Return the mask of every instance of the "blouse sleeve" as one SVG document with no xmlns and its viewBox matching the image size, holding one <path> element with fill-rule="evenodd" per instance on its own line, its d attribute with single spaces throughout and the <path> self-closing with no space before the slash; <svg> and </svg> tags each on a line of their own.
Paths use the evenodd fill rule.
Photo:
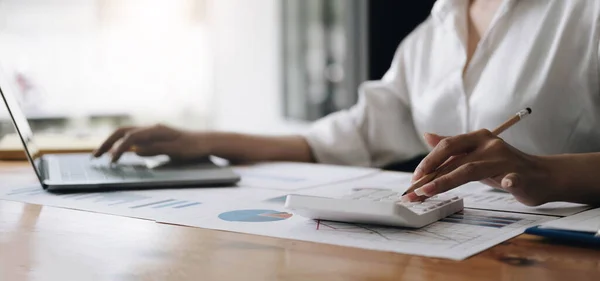
<svg viewBox="0 0 600 281">
<path fill-rule="evenodd" d="M 369 81 L 362 84 L 359 90 L 359 100 L 357 104 L 348 110 L 336 112 L 316 122 L 304 136 L 311 147 L 313 153 L 318 162 L 330 164 L 381 167 L 394 162 L 403 161 L 427 152 L 427 149 L 417 135 L 412 118 L 406 75 L 404 55 L 401 44 L 396 53 L 391 67 L 380 81 Z"/>
</svg>

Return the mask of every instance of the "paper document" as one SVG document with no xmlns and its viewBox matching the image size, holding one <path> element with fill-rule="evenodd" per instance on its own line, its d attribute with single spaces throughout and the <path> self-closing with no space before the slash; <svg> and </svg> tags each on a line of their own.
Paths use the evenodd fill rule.
<svg viewBox="0 0 600 281">
<path fill-rule="evenodd" d="M 465 208 L 469 208 L 496 211 L 513 212 L 544 215 L 561 216 L 566 216 L 575 214 L 593 208 L 587 205 L 561 202 L 551 203 L 536 207 L 529 207 L 519 202 L 509 193 L 494 190 L 494 189 L 477 182 L 473 182 L 460 187 L 449 192 L 464 198 L 464 204 Z M 332 184 L 309 189 L 305 189 L 294 193 L 299 194 L 329 197 L 340 197 L 350 193 L 357 189 L 368 188 L 388 189 L 403 193 L 410 185 L 412 174 L 395 172 L 382 172 L 350 181 Z"/>
<path fill-rule="evenodd" d="M 318 196 L 335 198 L 340 197 L 361 189 L 387 189 L 399 192 L 404 192 L 410 185 L 410 174 L 395 172 L 383 171 L 378 173 L 355 179 L 348 181 L 338 182 L 300 190 L 299 191 L 289 192 L 289 194 L 298 194 Z"/>
<path fill-rule="evenodd" d="M 591 232 L 595 233 L 600 231 L 600 208 L 590 210 L 571 216 L 548 222 L 541 225 L 542 228 L 549 228 L 567 230 L 587 232 Z"/>
<path fill-rule="evenodd" d="M 129 192 L 116 192 L 82 193 L 56 194 L 50 193 L 42 189 L 39 184 L 25 187 L 10 189 L 0 191 L 0 199 L 16 201 L 42 205 L 66 208 L 99 213 L 147 219 L 153 220 L 158 215 L 164 212 L 198 208 L 203 203 L 185 198 L 179 198 L 172 196 L 159 196 L 155 197 L 142 194 L 133 191 Z"/>
<path fill-rule="evenodd" d="M 500 213 L 475 210 L 466 210 L 461 214 L 456 214 L 419 230 L 363 225 L 313 221 L 289 213 L 283 207 L 287 191 L 272 190 L 248 187 L 175 189 L 89 193 L 54 194 L 44 191 L 37 183 L 25 186 L 0 189 L 0 199 L 10 200 L 108 214 L 155 220 L 160 222 L 262 235 L 377 250 L 454 259 L 463 259 L 497 244 L 521 233 L 525 228 L 542 223 L 554 218 L 533 215 Z M 396 179 L 398 174 L 386 173 L 385 178 L 378 178 L 382 182 Z M 366 188 L 364 179 L 350 182 L 361 188 Z"/>
<path fill-rule="evenodd" d="M 264 203 L 212 205 L 210 210 L 206 209 L 202 212 L 184 211 L 176 217 L 168 215 L 159 218 L 159 221 L 182 225 L 300 240 L 359 248 L 459 260 L 464 259 L 522 233 L 527 228 L 554 219 L 550 217 L 521 214 L 512 214 L 474 210 L 467 210 L 420 229 L 412 229 L 341 223 L 322 221 L 318 222 L 292 214 L 277 204 L 272 204 Z"/>
<path fill-rule="evenodd" d="M 327 222 L 316 222 L 290 213 L 283 208 L 287 193 L 297 193 L 324 196 L 339 196 L 356 189 L 371 188 L 386 188 L 403 192 L 410 183 L 410 173 L 378 172 L 374 169 L 350 168 L 323 165 L 272 163 L 260 165 L 256 168 L 248 167 L 235 168 L 247 175 L 246 186 L 234 187 L 175 189 L 58 194 L 49 193 L 30 177 L 26 179 L 16 176 L 0 184 L 0 199 L 17 201 L 93 212 L 155 220 L 160 222 L 270 236 L 369 249 L 460 260 L 482 251 L 519 234 L 525 229 L 555 219 L 551 217 L 526 214 L 497 212 L 469 209 L 420 229 L 410 229 Z M 499 208 L 492 202 L 486 202 L 490 207 Z M 477 190 L 470 190 L 474 195 Z"/>
<path fill-rule="evenodd" d="M 525 213 L 558 216 L 567 216 L 579 213 L 586 210 L 594 208 L 588 205 L 560 202 L 547 203 L 541 206 L 531 207 L 525 205 L 519 202 L 509 193 L 497 190 L 479 183 L 470 183 L 449 192 L 464 198 L 465 207 L 470 208 L 489 210 Z"/>
<path fill-rule="evenodd" d="M 260 201 L 275 197 L 280 197 L 286 193 L 270 190 L 263 190 L 246 187 L 193 188 L 179 189 L 165 189 L 134 191 L 124 191 L 56 194 L 43 190 L 39 184 L 33 183 L 17 188 L 0 188 L 0 199 L 65 208 L 116 215 L 154 220 L 159 215 L 171 214 L 176 217 L 183 210 L 197 211 L 207 203 L 222 204 L 233 202 Z"/>
<path fill-rule="evenodd" d="M 279 190 L 296 190 L 318 186 L 358 178 L 372 174 L 377 173 L 379 169 L 336 166 L 332 165 L 301 163 L 279 162 L 274 162 L 270 163 L 262 163 L 249 166 L 239 166 L 233 167 L 234 171 L 241 176 L 242 180 L 238 185 L 243 186 L 265 188 Z"/>
</svg>

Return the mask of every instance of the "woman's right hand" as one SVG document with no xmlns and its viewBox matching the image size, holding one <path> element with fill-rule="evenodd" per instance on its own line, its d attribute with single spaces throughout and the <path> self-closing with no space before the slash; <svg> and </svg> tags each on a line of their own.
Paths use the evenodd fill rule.
<svg viewBox="0 0 600 281">
<path fill-rule="evenodd" d="M 103 144 L 93 153 L 94 157 L 98 157 L 106 153 L 110 153 L 112 158 L 112 162 L 118 161 L 122 154 L 128 151 L 132 151 L 141 156 L 145 156 L 168 155 L 172 160 L 181 161 L 200 159 L 210 154 L 210 149 L 207 144 L 203 141 L 202 134 L 188 132 L 161 125 L 156 125 L 149 127 L 124 127 L 120 128 L 111 134 Z"/>
</svg>

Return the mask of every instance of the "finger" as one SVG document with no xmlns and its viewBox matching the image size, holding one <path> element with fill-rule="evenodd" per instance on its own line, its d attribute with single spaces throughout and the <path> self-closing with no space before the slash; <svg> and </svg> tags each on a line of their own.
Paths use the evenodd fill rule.
<svg viewBox="0 0 600 281">
<path fill-rule="evenodd" d="M 435 147 L 442 140 L 448 137 L 444 136 L 440 136 L 436 134 L 428 133 L 424 133 L 424 137 L 426 141 L 430 147 Z M 411 181 L 411 183 L 413 183 L 417 180 L 424 176 L 421 169 L 416 169 L 413 174 Z"/>
<path fill-rule="evenodd" d="M 531 196 L 529 196 L 524 188 L 522 188 L 523 184 L 523 180 L 522 180 L 521 176 L 516 173 L 510 173 L 503 177 L 501 181 L 501 185 L 502 189 L 512 194 L 516 198 L 520 198 L 519 202 L 529 205 L 535 205 L 534 202 L 529 202 L 527 199 Z"/>
<path fill-rule="evenodd" d="M 475 152 L 461 157 L 455 158 L 454 161 L 450 161 L 443 169 L 439 169 L 430 175 L 433 175 L 433 178 L 421 184 L 416 188 L 424 186 L 430 182 L 447 174 L 470 162 L 477 162 L 484 158 L 479 153 Z M 423 201 L 428 197 L 421 195 L 422 196 L 416 195 L 413 191 L 411 196 L 411 193 L 405 195 L 407 198 L 402 201 Z"/>
<path fill-rule="evenodd" d="M 502 178 L 501 183 L 501 187 L 507 190 L 509 190 L 513 189 L 517 186 L 518 186 L 521 180 L 519 175 L 515 173 L 511 173 Z"/>
<path fill-rule="evenodd" d="M 141 145 L 136 146 L 136 150 L 134 151 L 137 155 L 145 157 L 161 155 L 171 155 L 174 150 L 174 149 L 173 145 L 169 142 L 160 142 L 156 143 L 149 143 Z"/>
<path fill-rule="evenodd" d="M 412 202 L 423 201 L 427 199 L 429 197 L 425 196 L 419 196 L 413 192 L 410 193 L 403 196 L 402 195 L 401 201 L 404 202 Z"/>
<path fill-rule="evenodd" d="M 123 153 L 130 150 L 132 146 L 136 146 L 138 150 L 140 146 L 144 144 L 152 141 L 157 132 L 153 127 L 149 127 L 151 128 L 146 128 L 134 130 L 129 132 L 123 137 L 121 142 L 117 146 L 113 148 L 112 157 L 111 162 L 117 162 Z"/>
<path fill-rule="evenodd" d="M 433 181 L 414 191 L 415 194 L 419 196 L 426 196 L 430 197 L 447 191 L 472 181 L 478 181 L 495 176 L 502 173 L 504 166 L 502 161 L 481 161 L 477 162 L 469 162 L 461 166 L 449 173 L 441 176 Z"/>
<path fill-rule="evenodd" d="M 434 171 L 441 165 L 451 157 L 468 153 L 474 150 L 485 141 L 483 140 L 494 138 L 493 134 L 487 130 L 479 130 L 479 131 L 457 136 L 442 139 L 429 154 L 421 162 L 415 170 L 417 174 L 425 175 Z"/>
<path fill-rule="evenodd" d="M 429 133 L 425 133 L 424 136 L 424 137 L 426 141 L 431 147 L 435 147 L 440 141 L 448 137 L 444 136 L 442 136 L 435 134 Z"/>
<path fill-rule="evenodd" d="M 528 206 L 538 206 L 549 201 L 551 201 L 548 196 L 552 196 L 550 194 L 543 192 L 538 192 L 532 193 L 531 189 L 526 188 L 527 185 L 521 175 L 516 173 L 510 173 L 505 176 L 502 180 L 502 188 L 513 195 L 518 201 Z"/>
<path fill-rule="evenodd" d="M 98 149 L 97 149 L 92 153 L 94 157 L 98 157 L 105 153 L 109 151 L 117 141 L 125 136 L 128 132 L 136 129 L 136 127 L 122 127 L 113 132 L 100 146 Z"/>
</svg>

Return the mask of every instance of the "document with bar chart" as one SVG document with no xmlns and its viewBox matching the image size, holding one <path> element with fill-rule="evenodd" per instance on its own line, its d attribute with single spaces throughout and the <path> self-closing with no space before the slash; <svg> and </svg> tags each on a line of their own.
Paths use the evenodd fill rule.
<svg viewBox="0 0 600 281">
<path fill-rule="evenodd" d="M 38 185 L 3 190 L 0 194 L 0 199 L 24 202 L 49 206 L 61 207 L 94 212 L 140 218 L 149 219 L 153 219 L 159 214 L 173 212 L 179 212 L 183 210 L 195 209 L 201 206 L 202 202 L 197 201 L 182 197 L 170 196 L 164 193 L 149 194 L 142 191 L 122 191 L 87 193 L 50 193 L 44 190 Z"/>
<path fill-rule="evenodd" d="M 0 199 L 58 207 L 101 213 L 147 219 L 154 220 L 159 216 L 167 215 L 173 217 L 183 215 L 188 211 L 195 213 L 200 209 L 209 208 L 205 206 L 213 204 L 217 205 L 235 202 L 255 201 L 259 202 L 270 198 L 284 196 L 286 192 L 267 189 L 259 189 L 247 187 L 231 187 L 158 189 L 127 191 L 97 192 L 85 193 L 51 193 L 45 190 L 37 183 L 28 183 L 17 187 L 0 187 Z"/>
<path fill-rule="evenodd" d="M 23 180 L 19 186 L 0 186 L 0 199 L 8 200 L 108 214 L 153 220 L 166 223 L 260 235 L 383 251 L 461 260 L 500 243 L 522 233 L 525 229 L 557 218 L 542 215 L 467 209 L 420 229 L 413 229 L 311 220 L 291 213 L 284 208 L 285 196 L 291 192 L 324 196 L 335 196 L 358 189 L 389 188 L 400 190 L 408 185 L 408 175 L 386 172 L 375 175 L 369 175 L 359 171 L 354 179 L 310 188 L 306 187 L 320 181 L 325 182 L 330 180 L 324 174 L 312 175 L 312 180 L 298 180 L 296 184 L 278 186 L 277 182 L 310 177 L 311 169 L 301 170 L 294 176 L 291 165 L 280 174 L 262 174 L 262 169 L 246 169 L 245 173 L 261 180 L 254 182 L 255 186 L 148 190 L 58 194 L 44 191 L 38 183 Z M 332 178 L 341 178 L 342 172 L 337 175 L 332 172 Z M 265 183 L 265 188 L 260 188 L 259 182 Z M 302 190 L 291 191 L 297 188 Z"/>
<path fill-rule="evenodd" d="M 168 214 L 158 218 L 159 221 L 182 225 L 253 234 L 359 248 L 425 256 L 462 260 L 520 234 L 527 228 L 555 219 L 554 217 L 513 213 L 506 213 L 467 209 L 420 229 L 415 229 L 322 221 L 316 221 L 304 218 L 287 211 L 276 199 L 264 202 L 228 204 L 207 208 L 200 212 L 183 211 L 174 216 Z"/>
</svg>

